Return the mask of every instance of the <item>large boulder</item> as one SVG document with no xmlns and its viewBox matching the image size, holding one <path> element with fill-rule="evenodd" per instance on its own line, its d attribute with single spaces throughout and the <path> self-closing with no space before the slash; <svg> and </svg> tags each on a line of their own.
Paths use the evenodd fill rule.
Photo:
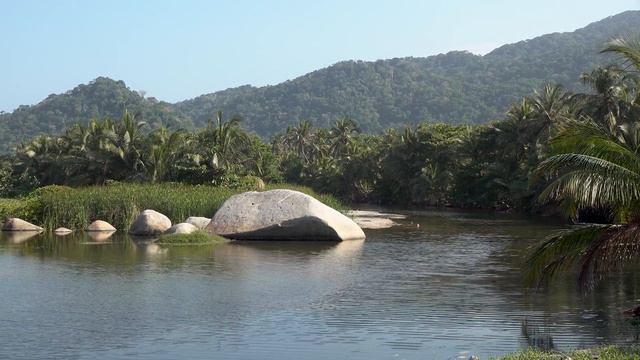
<svg viewBox="0 0 640 360">
<path fill-rule="evenodd" d="M 128 232 L 133 235 L 144 236 L 152 236 L 161 234 L 171 228 L 172 224 L 168 217 L 154 210 L 147 209 L 140 213 L 138 217 L 134 220 Z"/>
<path fill-rule="evenodd" d="M 325 240 L 336 241 L 358 239 L 364 239 L 365 235 L 361 228 L 350 219 L 336 210 L 325 205 L 311 196 L 293 190 L 271 190 L 263 192 L 247 192 L 233 196 L 226 201 L 216 213 L 206 230 L 231 239 L 282 240 Z"/>
<path fill-rule="evenodd" d="M 10 218 L 2 225 L 2 231 L 43 231 L 43 228 L 18 218 Z"/>
<path fill-rule="evenodd" d="M 195 226 L 199 229 L 205 229 L 208 224 L 209 224 L 211 220 L 210 218 L 202 217 L 190 217 L 185 220 L 185 223 L 187 223 L 191 224 Z"/>
<path fill-rule="evenodd" d="M 90 232 L 111 231 L 116 231 L 116 228 L 112 225 L 105 221 L 99 220 L 97 220 L 93 222 L 86 228 L 86 231 Z"/>
<path fill-rule="evenodd" d="M 168 235 L 173 234 L 190 234 L 200 230 L 199 228 L 192 224 L 188 223 L 181 223 L 174 225 L 164 233 Z"/>
</svg>

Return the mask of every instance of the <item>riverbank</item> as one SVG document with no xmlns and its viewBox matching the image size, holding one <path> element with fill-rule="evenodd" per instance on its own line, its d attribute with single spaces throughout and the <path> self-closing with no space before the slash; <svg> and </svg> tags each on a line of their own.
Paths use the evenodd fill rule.
<svg viewBox="0 0 640 360">
<path fill-rule="evenodd" d="M 611 346 L 606 347 L 602 347 L 582 350 L 576 350 L 568 352 L 547 352 L 531 349 L 515 353 L 509 354 L 503 357 L 491 359 L 495 360 L 567 360 L 571 359 L 576 360 L 591 360 L 595 359 L 602 360 L 640 360 L 640 350 L 638 349 L 625 350 Z"/>
<path fill-rule="evenodd" d="M 235 188 L 205 185 L 190 185 L 175 183 L 149 184 L 117 183 L 111 185 L 74 188 L 63 186 L 47 186 L 36 190 L 21 199 L 0 199 L 0 219 L 4 220 L 9 217 L 17 217 L 41 226 L 48 230 L 62 226 L 72 229 L 83 229 L 96 219 L 107 221 L 119 229 L 127 229 L 141 210 L 153 209 L 167 215 L 173 222 L 180 222 L 190 216 L 212 217 L 225 200 L 237 193 L 254 190 L 264 190 L 258 186 L 248 186 Z M 300 191 L 313 196 L 331 207 L 342 209 L 343 205 L 334 197 L 315 193 L 309 188 L 287 184 L 269 184 L 263 189 L 284 188 Z"/>
</svg>

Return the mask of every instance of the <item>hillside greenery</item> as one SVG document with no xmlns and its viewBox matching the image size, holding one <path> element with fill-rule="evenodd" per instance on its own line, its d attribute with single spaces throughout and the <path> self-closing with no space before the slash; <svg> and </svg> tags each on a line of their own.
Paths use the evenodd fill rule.
<svg viewBox="0 0 640 360">
<path fill-rule="evenodd" d="M 547 83 L 564 85 L 570 91 L 584 91 L 578 77 L 595 66 L 609 63 L 612 58 L 598 53 L 603 43 L 615 36 L 640 33 L 640 11 L 630 11 L 597 22 L 571 33 L 555 33 L 501 47 L 484 56 L 463 52 L 454 52 L 423 58 L 400 58 L 370 62 L 360 61 L 345 61 L 274 86 L 259 87 L 243 86 L 205 95 L 174 104 L 158 101 L 128 89 L 123 82 L 102 77 L 63 94 L 50 96 L 39 104 L 20 107 L 11 113 L 0 114 L 0 152 L 7 152 L 20 143 L 41 134 L 57 135 L 76 123 L 87 125 L 91 119 L 118 118 L 125 109 L 150 126 L 142 130 L 148 132 L 162 125 L 169 128 L 190 130 L 208 126 L 217 111 L 242 116 L 244 129 L 267 139 L 302 120 L 306 120 L 316 127 L 329 127 L 339 119 L 350 118 L 357 122 L 362 132 L 374 134 L 388 129 L 415 125 L 424 122 L 455 124 L 485 124 L 502 118 L 511 104 Z"/>
<path fill-rule="evenodd" d="M 171 104 L 143 97 L 143 93 L 130 90 L 123 81 L 115 81 L 105 77 L 100 77 L 87 84 L 81 85 L 63 94 L 52 94 L 35 106 L 20 106 L 11 113 L 0 114 L 0 152 L 7 152 L 22 141 L 27 140 L 39 134 L 46 134 L 55 135 L 76 124 L 87 124 L 91 119 L 108 117 L 113 118 L 119 118 L 125 109 L 139 118 L 144 119 L 154 128 L 162 125 L 173 127 L 190 127 L 191 123 L 189 118 L 176 112 Z"/>
<path fill-rule="evenodd" d="M 269 137 L 302 119 L 310 121 L 315 126 L 328 127 L 341 118 L 348 117 L 356 120 L 363 132 L 378 133 L 388 128 L 415 125 L 424 121 L 454 124 L 481 124 L 500 119 L 512 103 L 547 83 L 560 84 L 573 91 L 583 90 L 578 76 L 598 65 L 607 64 L 612 58 L 598 53 L 602 45 L 612 37 L 640 33 L 640 11 L 625 13 L 603 20 L 571 33 L 556 33 L 501 47 L 484 56 L 459 51 L 423 58 L 413 57 L 374 61 L 345 61 L 277 85 L 257 88 L 246 86 L 205 95 L 176 104 L 176 108 L 191 118 L 196 125 L 204 125 L 214 111 L 221 110 L 230 114 L 240 114 L 243 118 L 245 127 L 265 137 Z"/>
</svg>

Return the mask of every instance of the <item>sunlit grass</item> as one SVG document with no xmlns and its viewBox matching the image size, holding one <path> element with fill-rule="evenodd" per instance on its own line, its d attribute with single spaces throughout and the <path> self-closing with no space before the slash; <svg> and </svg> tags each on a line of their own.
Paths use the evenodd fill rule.
<svg viewBox="0 0 640 360">
<path fill-rule="evenodd" d="M 595 359 L 602 360 L 640 360 L 640 352 L 638 349 L 630 350 L 624 350 L 617 347 L 609 346 L 607 347 L 603 347 L 584 350 L 577 350 L 565 353 L 555 352 L 545 352 L 543 351 L 530 349 L 525 351 L 509 354 L 503 357 L 497 358 L 491 358 L 497 360 L 561 360 L 565 359 L 582 360 L 591 360 Z"/>
</svg>

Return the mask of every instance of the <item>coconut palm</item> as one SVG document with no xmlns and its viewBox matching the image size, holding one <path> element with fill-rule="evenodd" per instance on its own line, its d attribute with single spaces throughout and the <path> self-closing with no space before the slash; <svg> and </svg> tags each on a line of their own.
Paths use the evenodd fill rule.
<svg viewBox="0 0 640 360">
<path fill-rule="evenodd" d="M 177 162 L 180 155 L 180 150 L 185 141 L 184 132 L 181 130 L 170 132 L 166 127 L 162 126 L 154 131 L 150 136 L 150 148 L 148 151 L 146 162 L 146 167 L 150 181 L 153 183 L 160 181 L 166 180 L 166 177 L 170 170 L 171 166 Z"/>
<path fill-rule="evenodd" d="M 544 143 L 551 135 L 552 126 L 572 116 L 573 109 L 572 105 L 572 94 L 568 92 L 562 87 L 558 85 L 545 85 L 541 91 L 536 90 L 531 98 L 527 100 L 530 104 L 532 115 L 527 121 L 522 123 L 523 127 L 522 131 L 530 134 L 530 137 L 538 140 L 538 147 L 541 147 L 540 143 Z"/>
<path fill-rule="evenodd" d="M 616 222 L 612 225 L 590 225 L 556 235 L 546 240 L 529 258 L 527 264 L 527 279 L 531 282 L 543 283 L 560 270 L 578 264 L 580 268 L 579 283 L 584 288 L 591 288 L 607 274 L 640 257 L 640 120 L 637 116 L 638 106 L 634 99 L 626 104 L 627 112 L 613 123 L 589 119 L 578 121 L 569 121 L 561 125 L 558 134 L 551 142 L 552 155 L 540 164 L 538 170 L 552 179 L 540 196 L 544 200 L 567 201 L 571 203 L 569 211 L 575 216 L 580 209 L 603 209 L 609 211 Z M 640 67 L 640 42 L 617 39 L 611 42 L 603 51 L 614 52 L 622 55 L 636 73 Z"/>
<path fill-rule="evenodd" d="M 333 156 L 343 157 L 348 157 L 350 153 L 349 151 L 354 139 L 354 136 L 358 134 L 360 130 L 356 122 L 349 118 L 345 118 L 336 121 L 332 128 L 329 131 L 330 143 L 331 141 L 330 152 Z"/>
<path fill-rule="evenodd" d="M 602 51 L 604 53 L 612 53 L 620 55 L 623 59 L 628 71 L 637 73 L 640 72 L 640 37 L 630 38 L 624 38 L 621 37 L 610 40 Z"/>
<path fill-rule="evenodd" d="M 313 153 L 316 149 L 317 144 L 315 141 L 317 137 L 313 129 L 313 125 L 309 121 L 303 120 L 294 126 L 288 127 L 282 140 L 283 140 L 285 147 L 296 153 L 307 164 L 311 162 Z"/>
<path fill-rule="evenodd" d="M 148 124 L 142 121 L 137 121 L 135 116 L 125 110 L 121 119 L 113 125 L 113 131 L 114 135 L 104 149 L 112 154 L 114 158 L 111 165 L 112 167 L 111 171 L 117 179 L 125 179 L 139 174 L 144 168 L 144 164 L 141 151 L 143 132 L 140 130 Z"/>
<path fill-rule="evenodd" d="M 583 74 L 581 78 L 583 83 L 594 90 L 596 94 L 585 94 L 581 96 L 586 112 L 590 114 L 595 120 L 600 122 L 602 126 L 608 129 L 611 133 L 615 134 L 620 123 L 627 122 L 632 119 L 625 118 L 626 115 L 630 115 L 630 107 L 634 105 L 633 77 L 628 73 L 616 65 L 611 65 L 606 67 L 599 67 L 588 73 Z"/>
</svg>

